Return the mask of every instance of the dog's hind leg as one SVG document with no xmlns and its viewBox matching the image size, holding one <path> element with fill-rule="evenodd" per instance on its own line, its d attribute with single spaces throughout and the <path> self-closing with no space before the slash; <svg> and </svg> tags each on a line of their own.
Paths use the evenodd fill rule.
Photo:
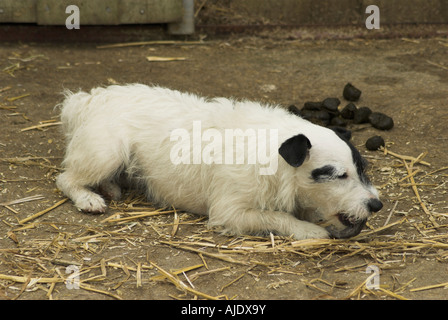
<svg viewBox="0 0 448 320">
<path fill-rule="evenodd" d="M 108 140 L 90 139 L 83 139 L 83 144 L 78 143 L 69 145 L 64 162 L 65 171 L 58 177 L 56 182 L 58 187 L 65 195 L 69 197 L 80 210 L 92 213 L 102 213 L 106 211 L 106 204 L 103 197 L 91 190 L 97 188 L 107 199 L 116 200 L 121 197 L 121 191 L 115 180 L 123 169 L 125 165 L 127 152 L 123 153 L 123 146 L 118 142 L 106 144 L 100 141 L 106 141 Z"/>
<path fill-rule="evenodd" d="M 99 195 L 94 192 L 87 186 L 80 183 L 77 175 L 70 171 L 67 171 L 58 176 L 56 183 L 59 189 L 68 197 L 72 200 L 77 208 L 85 212 L 92 213 L 104 213 L 106 210 L 106 204 L 103 198 Z"/>
<path fill-rule="evenodd" d="M 109 179 L 100 183 L 98 190 L 99 193 L 104 196 L 105 199 L 109 200 L 113 200 L 118 201 L 121 197 L 121 189 L 120 187 L 115 180 L 116 179 Z"/>
</svg>

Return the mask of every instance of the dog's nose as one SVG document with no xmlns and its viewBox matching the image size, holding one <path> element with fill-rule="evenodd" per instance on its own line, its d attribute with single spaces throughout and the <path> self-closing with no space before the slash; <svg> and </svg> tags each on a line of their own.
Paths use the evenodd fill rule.
<svg viewBox="0 0 448 320">
<path fill-rule="evenodd" d="M 370 199 L 367 205 L 370 212 L 377 212 L 381 210 L 383 206 L 382 202 L 380 200 L 376 199 Z"/>
</svg>

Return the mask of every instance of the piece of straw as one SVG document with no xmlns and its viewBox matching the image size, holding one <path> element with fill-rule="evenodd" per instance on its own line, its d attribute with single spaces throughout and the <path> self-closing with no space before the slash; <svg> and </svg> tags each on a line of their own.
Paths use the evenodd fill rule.
<svg viewBox="0 0 448 320">
<path fill-rule="evenodd" d="M 68 199 L 69 198 L 65 198 L 62 200 L 57 202 L 57 203 L 50 207 L 46 209 L 36 213 L 26 218 L 19 221 L 19 224 L 24 224 L 41 216 L 45 214 L 59 206 L 66 202 Z"/>
<path fill-rule="evenodd" d="M 55 122 L 51 123 L 44 123 L 37 125 L 21 129 L 20 131 L 23 132 L 31 130 L 45 128 L 43 127 L 57 126 L 62 124 L 62 122 Z"/>
</svg>

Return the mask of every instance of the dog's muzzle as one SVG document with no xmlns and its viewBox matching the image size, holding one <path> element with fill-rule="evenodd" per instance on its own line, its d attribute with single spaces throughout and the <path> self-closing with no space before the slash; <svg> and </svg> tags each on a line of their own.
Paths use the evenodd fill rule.
<svg viewBox="0 0 448 320">
<path fill-rule="evenodd" d="M 330 237 L 338 239 L 349 238 L 358 235 L 364 227 L 368 219 L 354 221 L 350 219 L 344 213 L 340 213 L 337 215 L 339 220 L 346 228 L 339 230 L 334 226 L 329 226 L 325 229 L 330 233 Z"/>
<path fill-rule="evenodd" d="M 347 215 L 346 213 L 342 212 L 337 214 L 338 221 L 346 228 L 337 229 L 333 224 L 325 228 L 330 233 L 330 237 L 340 239 L 345 238 L 349 238 L 358 235 L 364 227 L 368 219 L 359 220 L 355 220 Z M 383 205 L 381 201 L 377 199 L 373 198 L 367 202 L 367 206 L 370 213 L 377 212 L 382 209 Z"/>
</svg>

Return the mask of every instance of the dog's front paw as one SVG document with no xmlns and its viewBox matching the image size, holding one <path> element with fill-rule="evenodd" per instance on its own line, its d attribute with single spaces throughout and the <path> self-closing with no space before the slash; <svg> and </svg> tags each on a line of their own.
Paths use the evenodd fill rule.
<svg viewBox="0 0 448 320">
<path fill-rule="evenodd" d="M 311 239 L 326 239 L 330 237 L 330 236 L 329 232 L 325 229 L 319 226 L 312 223 L 301 221 L 302 222 L 300 226 L 301 227 L 296 229 L 294 233 L 294 238 L 298 240 Z"/>
<path fill-rule="evenodd" d="M 316 228 L 314 228 L 310 230 L 306 233 L 306 239 L 328 239 L 330 236 L 329 232 L 325 229 L 321 227 L 316 225 Z"/>
<path fill-rule="evenodd" d="M 91 213 L 103 213 L 105 212 L 107 207 L 105 202 L 103 198 L 99 195 L 94 193 L 89 193 L 89 194 L 76 201 L 75 204 L 77 208 L 84 212 Z"/>
</svg>

